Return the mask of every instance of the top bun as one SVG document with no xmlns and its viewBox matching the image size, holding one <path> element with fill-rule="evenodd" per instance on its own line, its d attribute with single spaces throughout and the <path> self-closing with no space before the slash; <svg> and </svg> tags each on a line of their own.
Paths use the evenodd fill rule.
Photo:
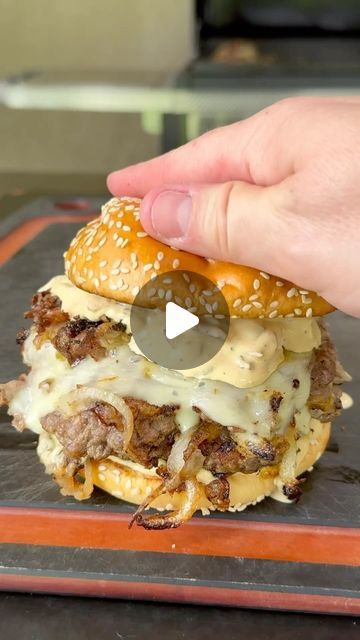
<svg viewBox="0 0 360 640">
<path fill-rule="evenodd" d="M 333 310 L 332 306 L 316 293 L 303 290 L 291 283 L 252 268 L 201 257 L 165 245 L 149 236 L 141 227 L 139 214 L 140 200 L 135 198 L 122 197 L 112 199 L 102 207 L 101 216 L 92 221 L 78 232 L 65 255 L 65 267 L 68 278 L 78 287 L 88 292 L 125 303 L 132 304 L 139 291 L 150 279 L 170 271 L 179 270 L 191 271 L 209 279 L 220 289 L 227 303 L 230 315 L 244 318 L 307 317 L 324 315 Z M 187 298 L 191 298 L 191 306 L 197 307 L 199 291 L 192 292 L 185 280 L 183 284 Z M 149 308 L 159 306 L 159 300 L 155 296 L 146 303 Z"/>
</svg>

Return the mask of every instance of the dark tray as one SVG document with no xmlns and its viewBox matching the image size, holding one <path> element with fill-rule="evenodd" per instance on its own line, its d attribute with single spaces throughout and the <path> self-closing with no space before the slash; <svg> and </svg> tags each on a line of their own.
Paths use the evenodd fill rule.
<svg viewBox="0 0 360 640">
<path fill-rule="evenodd" d="M 285 505 L 269 500 L 238 514 L 213 514 L 209 517 L 195 517 L 180 529 L 160 532 L 147 532 L 136 527 L 129 531 L 127 526 L 134 508 L 98 491 L 84 504 L 62 497 L 52 480 L 45 475 L 36 455 L 36 438 L 32 432 L 18 433 L 11 427 L 5 411 L 1 409 L 0 450 L 0 588 L 5 590 L 109 596 L 142 599 L 324 612 L 360 613 L 360 537 L 359 464 L 360 438 L 357 404 L 360 386 L 359 321 L 336 312 L 330 319 L 331 328 L 343 363 L 354 377 L 346 389 L 354 398 L 356 404 L 336 421 L 327 451 L 304 484 L 304 496 L 298 505 Z M 1 297 L 0 324 L 1 381 L 17 376 L 23 368 L 15 341 L 15 335 L 33 292 L 52 276 L 63 271 L 62 254 L 78 227 L 99 212 L 100 200 L 92 198 L 70 198 L 56 204 L 52 198 L 39 198 L 0 221 L 0 293 Z"/>
</svg>

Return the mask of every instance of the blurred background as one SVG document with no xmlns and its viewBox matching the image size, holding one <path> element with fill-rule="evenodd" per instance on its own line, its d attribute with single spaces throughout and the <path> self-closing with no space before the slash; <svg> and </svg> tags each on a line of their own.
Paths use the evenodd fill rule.
<svg viewBox="0 0 360 640">
<path fill-rule="evenodd" d="M 21 193 L 29 189 L 39 193 L 57 191 L 105 194 L 105 174 L 112 170 L 149 157 L 178 145 L 210 128 L 248 116 L 270 103 L 287 95 L 359 93 L 360 84 L 360 2 L 355 0 L 96 0 L 0 0 L 0 193 Z"/>
</svg>

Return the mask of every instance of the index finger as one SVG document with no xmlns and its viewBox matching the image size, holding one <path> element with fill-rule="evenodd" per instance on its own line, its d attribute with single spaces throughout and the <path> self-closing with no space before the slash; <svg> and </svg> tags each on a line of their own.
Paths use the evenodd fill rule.
<svg viewBox="0 0 360 640">
<path fill-rule="evenodd" d="M 208 182 L 222 182 L 237 179 L 252 183 L 249 167 L 249 154 L 248 143 L 254 129 L 254 117 L 245 121 L 210 131 L 182 146 L 158 157 L 114 172 L 108 176 L 107 183 L 109 190 L 115 195 L 129 195 L 142 197 L 150 190 L 167 183 Z"/>
</svg>

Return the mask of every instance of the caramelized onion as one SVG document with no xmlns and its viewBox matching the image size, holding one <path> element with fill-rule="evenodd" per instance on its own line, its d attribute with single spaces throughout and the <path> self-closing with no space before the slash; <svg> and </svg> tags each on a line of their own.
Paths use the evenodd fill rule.
<svg viewBox="0 0 360 640">
<path fill-rule="evenodd" d="M 70 476 L 66 474 L 66 472 L 55 473 L 54 478 L 60 487 L 60 491 L 63 496 L 73 496 L 77 500 L 81 501 L 89 498 L 93 491 L 93 480 L 92 469 L 90 461 L 86 458 L 83 469 L 84 477 L 84 482 L 77 480 L 75 476 Z"/>
<path fill-rule="evenodd" d="M 195 431 L 195 427 L 190 429 L 189 429 L 182 433 L 175 442 L 172 448 L 167 461 L 167 468 L 171 475 L 174 476 L 180 473 L 183 468 L 185 464 L 184 454 L 188 447 Z"/>
<path fill-rule="evenodd" d="M 123 435 L 124 441 L 124 448 L 126 449 L 132 436 L 134 426 L 133 415 L 130 409 L 124 400 L 112 392 L 91 387 L 83 387 L 72 392 L 68 397 L 68 402 L 71 403 L 78 401 L 83 402 L 90 399 L 96 401 L 104 402 L 114 407 L 123 418 L 124 420 L 124 431 Z"/>
<path fill-rule="evenodd" d="M 190 479 L 185 481 L 185 492 L 186 496 L 182 505 L 178 511 L 171 512 L 165 515 L 159 514 L 148 516 L 143 516 L 142 512 L 136 513 L 132 521 L 148 530 L 159 530 L 178 527 L 185 522 L 190 519 L 197 509 L 200 500 L 202 496 L 199 484 L 196 480 Z"/>
</svg>

